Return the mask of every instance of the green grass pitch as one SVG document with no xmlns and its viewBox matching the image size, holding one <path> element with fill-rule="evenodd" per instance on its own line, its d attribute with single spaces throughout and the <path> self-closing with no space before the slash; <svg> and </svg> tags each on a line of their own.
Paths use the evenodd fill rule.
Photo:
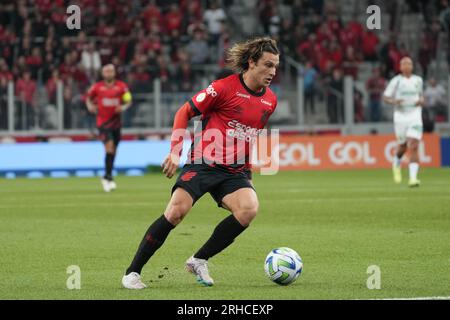
<svg viewBox="0 0 450 320">
<path fill-rule="evenodd" d="M 174 180 L 168 180 L 160 174 L 151 174 L 144 177 L 117 177 L 118 190 L 110 194 L 101 192 L 99 179 L 84 178 L 0 180 L 0 299 L 358 299 L 450 296 L 450 169 L 422 169 L 420 176 L 423 185 L 417 189 L 410 189 L 405 185 L 393 185 L 390 170 L 323 172 L 284 172 L 274 176 L 258 176 L 254 178 L 260 201 L 259 215 L 249 229 L 238 238 L 233 245 L 210 261 L 210 271 L 216 282 L 215 287 L 207 288 L 198 285 L 193 276 L 184 271 L 184 262 L 209 236 L 216 224 L 228 214 L 225 210 L 218 208 L 208 194 L 199 201 L 181 225 L 174 230 L 164 245 L 144 269 L 143 276 L 149 288 L 138 292 L 121 289 L 120 280 L 149 224 L 163 212 Z M 293 285 L 285 287 L 278 286 L 267 279 L 263 270 L 264 259 L 270 250 L 280 246 L 287 246 L 297 250 L 304 260 L 304 272 Z M 77 264 L 81 270 L 81 290 L 68 290 L 66 267 Z M 380 266 L 381 273 L 381 290 L 369 290 L 366 285 L 368 277 L 367 268 L 372 265 Z"/>
</svg>

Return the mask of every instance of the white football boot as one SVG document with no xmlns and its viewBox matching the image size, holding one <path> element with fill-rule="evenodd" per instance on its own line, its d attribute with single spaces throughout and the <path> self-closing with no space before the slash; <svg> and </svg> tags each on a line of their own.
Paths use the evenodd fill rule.
<svg viewBox="0 0 450 320">
<path fill-rule="evenodd" d="M 195 275 L 196 275 L 197 281 L 199 283 L 205 286 L 213 286 L 214 282 L 214 280 L 210 277 L 207 265 L 208 261 L 207 260 L 195 258 L 192 255 L 186 262 L 186 267 L 187 271 Z"/>
<path fill-rule="evenodd" d="M 396 184 L 400 184 L 402 181 L 402 177 L 401 166 L 397 166 L 394 162 L 392 165 L 393 179 Z"/>
<path fill-rule="evenodd" d="M 421 183 L 420 180 L 416 179 L 410 179 L 409 182 L 409 186 L 410 188 L 414 188 L 419 187 Z"/>
<path fill-rule="evenodd" d="M 125 275 L 123 276 L 122 281 L 123 288 L 135 290 L 140 290 L 146 288 L 147 286 L 142 282 L 141 277 L 138 273 L 134 272 L 129 273 L 131 274 Z"/>
<path fill-rule="evenodd" d="M 106 179 L 102 178 L 101 180 L 102 186 L 104 191 L 108 193 L 112 190 L 110 185 L 110 181 Z"/>
<path fill-rule="evenodd" d="M 111 180 L 110 182 L 109 180 L 109 186 L 111 191 L 113 191 L 117 189 L 117 185 L 115 181 Z"/>
</svg>

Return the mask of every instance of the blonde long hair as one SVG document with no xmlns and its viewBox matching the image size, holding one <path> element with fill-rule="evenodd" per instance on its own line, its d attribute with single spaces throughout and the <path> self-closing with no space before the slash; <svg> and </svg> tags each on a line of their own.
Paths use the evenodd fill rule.
<svg viewBox="0 0 450 320">
<path fill-rule="evenodd" d="M 274 54 L 279 55 L 279 50 L 276 41 L 268 37 L 259 37 L 242 42 L 234 44 L 227 52 L 226 63 L 227 67 L 235 72 L 242 73 L 248 70 L 249 66 L 249 60 L 256 62 L 261 58 L 264 52 L 268 52 Z"/>
</svg>

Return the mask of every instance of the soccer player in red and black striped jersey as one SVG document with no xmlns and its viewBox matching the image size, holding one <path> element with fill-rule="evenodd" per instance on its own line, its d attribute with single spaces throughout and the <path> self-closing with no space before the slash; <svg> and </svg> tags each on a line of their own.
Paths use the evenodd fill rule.
<svg viewBox="0 0 450 320">
<path fill-rule="evenodd" d="M 277 104 L 277 98 L 269 87 L 279 64 L 279 51 L 275 41 L 269 38 L 257 38 L 233 46 L 228 53 L 228 65 L 238 73 L 223 79 L 215 81 L 207 88 L 201 91 L 179 109 L 174 120 L 171 151 L 163 163 L 163 171 L 169 179 L 174 175 L 178 167 L 183 137 L 190 118 L 201 114 L 202 127 L 200 132 L 195 133 L 188 163 L 183 168 L 172 190 L 172 196 L 163 215 L 158 218 L 149 228 L 139 246 L 134 258 L 122 279 L 123 287 L 130 289 L 142 289 L 146 287 L 141 278 L 140 274 L 143 267 L 154 253 L 161 247 L 171 230 L 180 223 L 199 198 L 206 193 L 210 193 L 219 206 L 232 213 L 216 226 L 211 236 L 197 252 L 186 261 L 186 269 L 195 275 L 199 283 L 210 287 L 214 283 L 208 271 L 207 261 L 226 248 L 246 229 L 257 214 L 258 206 L 258 198 L 251 180 L 250 147 L 266 125 Z"/>
<path fill-rule="evenodd" d="M 97 114 L 96 124 L 99 132 L 99 136 L 103 143 L 105 148 L 105 173 L 102 179 L 102 185 L 105 192 L 109 192 L 117 187 L 112 175 L 113 167 L 118 145 L 121 138 L 121 114 L 131 106 L 132 100 L 131 94 L 126 84 L 122 81 L 116 80 L 116 73 L 114 65 L 108 64 L 102 68 L 102 74 L 103 80 L 92 85 L 87 94 L 86 104 L 89 112 Z"/>
</svg>

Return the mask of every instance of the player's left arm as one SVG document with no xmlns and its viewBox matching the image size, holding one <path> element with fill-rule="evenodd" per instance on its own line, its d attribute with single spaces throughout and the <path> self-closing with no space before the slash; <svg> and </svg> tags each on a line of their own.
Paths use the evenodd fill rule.
<svg viewBox="0 0 450 320">
<path fill-rule="evenodd" d="M 121 97 L 121 102 L 123 103 L 116 108 L 116 112 L 119 113 L 126 111 L 132 104 L 132 95 L 130 91 L 126 85 L 124 85 L 123 94 Z"/>
</svg>

